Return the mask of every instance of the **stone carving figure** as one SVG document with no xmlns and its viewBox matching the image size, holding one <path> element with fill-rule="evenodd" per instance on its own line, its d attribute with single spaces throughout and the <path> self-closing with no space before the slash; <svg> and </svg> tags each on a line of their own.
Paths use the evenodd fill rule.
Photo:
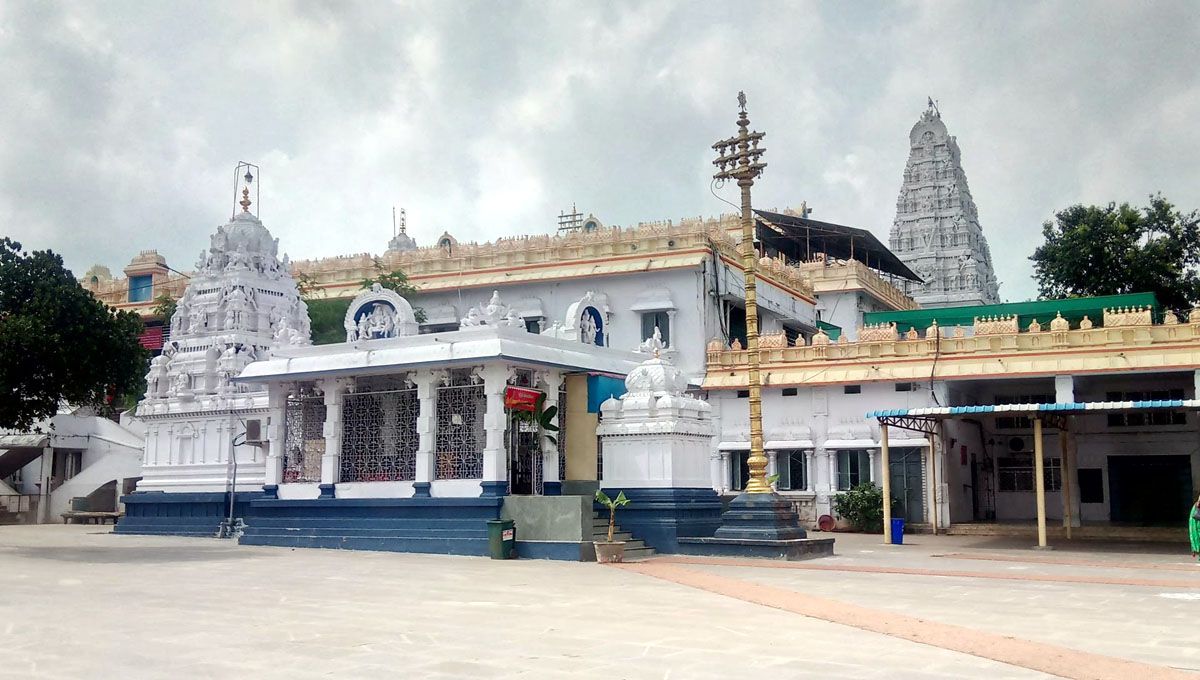
<svg viewBox="0 0 1200 680">
<path fill-rule="evenodd" d="M 244 292 L 239 288 L 233 288 L 226 296 L 225 303 L 226 307 L 225 328 L 229 330 L 234 330 L 243 328 L 246 320 L 245 317 L 249 306 L 247 298 Z"/>
<path fill-rule="evenodd" d="M 146 377 L 147 385 L 147 396 L 151 398 L 160 398 L 164 396 L 168 388 L 168 381 L 169 377 L 167 367 L 168 357 L 160 354 L 152 359 L 150 363 L 149 371 Z"/>
<path fill-rule="evenodd" d="M 205 330 L 206 326 L 206 313 L 199 304 L 192 304 L 189 315 L 188 332 L 195 333 Z"/>
<path fill-rule="evenodd" d="M 580 322 L 580 340 L 585 344 L 592 345 L 596 344 L 598 328 L 596 322 L 591 314 L 586 307 L 582 314 Z"/>
</svg>

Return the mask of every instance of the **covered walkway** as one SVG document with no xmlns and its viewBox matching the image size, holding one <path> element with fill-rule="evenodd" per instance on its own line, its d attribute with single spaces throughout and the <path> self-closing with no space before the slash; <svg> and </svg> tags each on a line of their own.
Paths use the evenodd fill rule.
<svg viewBox="0 0 1200 680">
<path fill-rule="evenodd" d="M 1062 459 L 1058 472 L 1061 484 L 1063 523 L 1063 536 L 1070 541 L 1081 525 L 1075 510 L 1079 497 L 1076 460 L 1077 450 L 1072 424 L 1078 416 L 1114 413 L 1145 413 L 1200 410 L 1200 399 L 1172 399 L 1171 400 L 1074 402 L 934 407 L 871 411 L 866 416 L 878 420 L 881 431 L 881 464 L 883 470 L 890 470 L 889 429 L 896 428 L 929 434 L 936 445 L 930 449 L 931 459 L 936 459 L 944 445 L 941 440 L 941 425 L 948 420 L 984 415 L 998 414 L 1030 418 L 1033 424 L 1033 461 L 1037 546 L 1042 549 L 1048 547 L 1044 426 L 1057 430 Z M 1193 477 L 1187 496 L 1160 498 L 1160 502 L 1179 505 L 1179 515 L 1182 519 L 1195 492 L 1196 481 Z M 884 502 L 884 541 L 891 543 L 891 502 Z M 936 465 L 931 465 L 928 485 L 931 499 L 936 497 L 939 482 Z M 882 485 L 885 499 L 892 499 L 890 474 L 883 474 Z M 931 516 L 934 532 L 938 526 L 938 503 L 931 503 Z M 1119 537 L 1110 532 L 1109 537 Z"/>
</svg>

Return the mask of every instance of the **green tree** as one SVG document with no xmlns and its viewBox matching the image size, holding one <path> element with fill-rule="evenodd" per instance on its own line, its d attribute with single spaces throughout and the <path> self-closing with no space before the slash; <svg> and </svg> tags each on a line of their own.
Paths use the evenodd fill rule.
<svg viewBox="0 0 1200 680">
<path fill-rule="evenodd" d="M 155 304 L 151 312 L 154 316 L 162 321 L 164 325 L 170 325 L 173 316 L 177 308 L 177 302 L 168 292 L 162 292 L 154 300 Z"/>
<path fill-rule="evenodd" d="M 1043 224 L 1044 243 L 1031 255 L 1041 298 L 1110 295 L 1152 291 L 1164 307 L 1178 311 L 1188 310 L 1200 302 L 1200 278 L 1195 270 L 1200 263 L 1200 217 L 1196 211 L 1181 213 L 1160 194 L 1150 196 L 1150 206 L 1138 209 L 1125 203 L 1118 206 L 1112 202 L 1107 207 L 1075 205 L 1058 212 L 1053 220 Z"/>
<path fill-rule="evenodd" d="M 374 258 L 373 265 L 377 273 L 375 277 L 362 280 L 362 289 L 368 289 L 378 282 L 383 288 L 392 290 L 411 302 L 419 291 L 409 280 L 406 274 L 398 269 L 388 271 L 380 258 Z M 414 315 L 416 322 L 424 322 L 427 318 L 423 309 L 413 306 Z"/>
<path fill-rule="evenodd" d="M 7 238 L 0 238 L 0 428 L 30 429 L 37 420 L 53 416 L 61 403 L 79 406 L 95 406 L 104 412 L 142 392 L 148 354 L 138 341 L 144 325 L 136 314 L 112 310 L 82 288 L 59 256 L 49 251 L 24 252 L 20 244 Z"/>
</svg>

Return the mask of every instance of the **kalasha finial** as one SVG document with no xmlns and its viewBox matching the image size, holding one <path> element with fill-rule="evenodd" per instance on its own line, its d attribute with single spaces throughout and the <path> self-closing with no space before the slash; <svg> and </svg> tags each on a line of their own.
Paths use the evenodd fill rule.
<svg viewBox="0 0 1200 680">
<path fill-rule="evenodd" d="M 744 91 L 739 91 L 737 99 L 739 106 L 740 112 L 744 114 L 746 113 L 746 99 Z"/>
<path fill-rule="evenodd" d="M 242 207 L 244 212 L 248 213 L 251 202 L 249 198 L 249 187 L 244 187 L 242 191 L 242 199 L 239 203 Z"/>
</svg>

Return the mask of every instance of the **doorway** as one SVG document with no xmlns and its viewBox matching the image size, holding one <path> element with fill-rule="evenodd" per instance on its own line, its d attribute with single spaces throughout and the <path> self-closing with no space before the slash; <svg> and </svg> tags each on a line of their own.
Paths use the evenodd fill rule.
<svg viewBox="0 0 1200 680">
<path fill-rule="evenodd" d="M 925 462 L 924 449 L 920 447 L 893 448 L 889 452 L 889 459 L 891 492 L 895 503 L 902 505 L 902 511 L 897 514 L 910 524 L 926 522 L 925 511 L 925 487 L 924 482 Z"/>
<path fill-rule="evenodd" d="M 538 429 L 535 423 L 525 416 L 526 412 L 510 411 L 506 431 L 506 438 L 508 457 L 509 493 L 515 495 L 527 495 L 540 494 L 541 470 L 542 459 L 538 439 Z"/>
<path fill-rule="evenodd" d="M 1187 509 L 1192 500 L 1192 482 L 1190 455 L 1111 455 L 1108 459 L 1110 510 L 1110 521 L 1146 526 L 1180 525 L 1187 516 Z"/>
</svg>

